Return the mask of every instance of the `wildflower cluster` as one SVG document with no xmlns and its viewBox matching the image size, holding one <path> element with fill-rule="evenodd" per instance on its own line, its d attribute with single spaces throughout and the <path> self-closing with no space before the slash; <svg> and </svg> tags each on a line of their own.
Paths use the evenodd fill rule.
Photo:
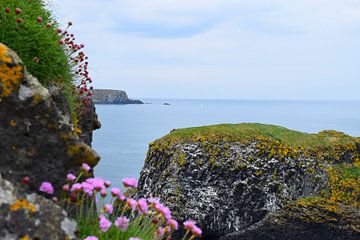
<svg viewBox="0 0 360 240">
<path fill-rule="evenodd" d="M 162 204 L 157 198 L 145 198 L 135 199 L 127 196 L 122 192 L 120 188 L 112 187 L 110 182 L 98 177 L 90 178 L 80 181 L 91 170 L 89 166 L 84 163 L 78 176 L 70 173 L 66 176 L 66 183 L 62 188 L 62 198 L 61 202 L 71 212 L 75 212 L 77 221 L 80 227 L 80 237 L 86 240 L 111 239 L 130 240 L 146 240 L 151 239 L 166 240 L 170 240 L 173 233 L 179 229 L 179 224 L 172 216 L 170 209 Z M 189 220 L 184 223 L 185 234 L 183 240 L 187 239 L 192 240 L 201 236 L 202 232 L 200 228 L 196 226 L 195 221 Z M 126 178 L 122 180 L 124 187 L 131 189 L 137 188 L 138 184 L 137 180 L 133 178 Z M 50 182 L 43 182 L 38 190 L 49 195 L 53 194 L 54 190 Z"/>
<path fill-rule="evenodd" d="M 89 66 L 88 57 L 84 52 L 85 45 L 76 43 L 76 36 L 68 31 L 73 22 L 69 22 L 65 30 L 60 29 L 58 22 L 53 19 L 50 11 L 46 8 L 43 0 L 21 1 L 23 0 L 14 0 L 12 1 L 0 1 L 0 41 L 18 53 L 29 71 L 37 77 L 41 83 L 47 86 L 54 85 L 63 89 L 67 98 L 74 123 L 76 122 L 77 113 L 81 113 L 87 110 L 90 103 L 90 98 L 92 94 L 92 87 L 88 85 L 92 83 L 88 68 Z M 80 104 L 75 100 L 80 95 Z"/>
<path fill-rule="evenodd" d="M 76 88 L 76 93 L 82 97 L 82 102 L 84 106 L 88 107 L 91 100 L 93 86 L 88 86 L 93 82 L 89 74 L 88 67 L 89 67 L 88 56 L 84 53 L 83 49 L 85 48 L 85 44 L 81 43 L 82 44 L 76 44 L 76 38 L 75 34 L 69 32 L 69 28 L 74 24 L 72 22 L 68 22 L 66 29 L 64 30 L 57 28 L 56 32 L 61 36 L 61 40 L 59 40 L 59 44 L 65 46 L 65 51 L 69 57 L 70 63 L 71 68 L 72 66 L 73 83 Z"/>
</svg>

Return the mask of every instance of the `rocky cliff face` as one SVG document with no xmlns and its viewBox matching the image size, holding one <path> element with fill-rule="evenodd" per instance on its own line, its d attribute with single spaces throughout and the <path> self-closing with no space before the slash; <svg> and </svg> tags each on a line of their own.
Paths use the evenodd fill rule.
<svg viewBox="0 0 360 240">
<path fill-rule="evenodd" d="M 0 134 L 1 138 L 0 145 L 0 173 L 5 178 L 14 181 L 20 181 L 25 175 L 31 178 L 31 187 L 36 190 L 42 181 L 52 181 L 58 189 L 64 182 L 63 178 L 70 171 L 75 171 L 84 161 L 93 166 L 99 161 L 99 155 L 80 139 L 78 133 L 82 131 L 76 128 L 71 124 L 69 115 L 65 114 L 66 111 L 61 111 L 62 107 L 52 97 L 57 95 L 51 95 L 48 90 L 42 86 L 33 76 L 28 73 L 20 60 L 11 50 L 7 49 L 4 45 L 0 45 Z"/>
<path fill-rule="evenodd" d="M 143 102 L 139 100 L 135 100 L 129 99 L 126 92 L 125 91 L 117 90 L 98 89 L 94 89 L 93 92 L 92 98 L 94 103 L 97 104 L 143 104 Z"/>
<path fill-rule="evenodd" d="M 325 131 L 317 135 L 300 133 L 279 127 L 256 124 L 239 124 L 177 130 L 151 144 L 140 179 L 139 196 L 162 196 L 161 200 L 171 207 L 179 219 L 191 218 L 199 222 L 205 231 L 204 239 L 341 239 L 345 236 L 349 239 L 358 239 L 360 232 L 359 224 L 360 178 L 359 156 L 360 150 L 359 139 L 349 137 L 344 134 L 330 131 Z"/>
<path fill-rule="evenodd" d="M 98 162 L 100 157 L 85 142 L 90 143 L 92 130 L 99 126 L 93 108 L 87 113 L 91 115 L 88 121 L 80 121 L 77 128 L 71 121 L 66 101 L 61 91 L 55 88 L 46 89 L 32 75 L 27 72 L 26 68 L 16 54 L 5 46 L 0 43 L 0 177 L 0 239 L 75 239 L 76 224 L 71 220 L 67 218 L 67 213 L 51 201 L 45 199 L 35 193 L 43 181 L 51 182 L 55 188 L 55 197 L 60 195 L 61 187 L 65 182 L 66 173 L 78 173 L 80 165 L 84 162 L 94 167 Z M 29 178 L 26 192 L 16 185 L 25 177 Z"/>
</svg>

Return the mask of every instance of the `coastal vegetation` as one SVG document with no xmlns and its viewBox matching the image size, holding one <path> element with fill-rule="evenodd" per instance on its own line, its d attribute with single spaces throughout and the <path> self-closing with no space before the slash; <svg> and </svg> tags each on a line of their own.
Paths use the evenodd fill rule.
<svg viewBox="0 0 360 240">
<path fill-rule="evenodd" d="M 74 44 L 75 38 L 67 29 L 61 30 L 41 0 L 32 1 L 2 1 L 0 7 L 0 41 L 9 45 L 12 49 L 0 43 L 0 89 L 1 111 L 7 114 L 1 114 L 1 132 L 10 131 L 11 134 L 4 134 L 3 139 L 12 134 L 16 137 L 11 139 L 15 144 L 10 143 L 9 139 L 2 141 L 0 150 L 9 148 L 7 157 L 15 158 L 20 172 L 12 176 L 13 169 L 8 171 L 14 161 L 1 160 L 1 165 L 7 168 L 1 172 L 13 180 L 27 174 L 21 179 L 22 184 L 28 187 L 27 191 L 31 192 L 38 181 L 38 174 L 52 178 L 54 182 L 47 180 L 42 182 L 36 189 L 51 201 L 53 209 L 62 206 L 62 218 L 68 214 L 76 219 L 80 238 L 88 240 L 106 239 L 134 240 L 171 239 L 172 233 L 179 229 L 179 223 L 172 218 L 171 211 L 156 198 L 146 198 L 135 199 L 124 195 L 118 187 L 111 187 L 111 182 L 93 176 L 90 165 L 97 165 L 99 157 L 90 147 L 80 140 L 81 129 L 74 126 L 67 121 L 46 88 L 54 85 L 61 89 L 68 97 L 68 105 L 77 104 L 77 98 L 81 98 L 86 107 L 87 100 L 92 94 L 86 85 L 92 82 L 87 71 L 87 58 L 81 50 L 85 45 Z M 6 203 L 5 210 L 10 219 L 15 218 L 17 222 L 26 223 L 39 216 L 39 207 L 32 203 L 35 197 L 22 197 L 17 199 L 12 198 L 0 203 L 1 207 Z M 193 239 L 201 237 L 202 231 L 191 219 L 183 224 L 184 233 L 183 240 Z M 27 226 L 21 232 L 16 229 L 13 233 L 19 235 L 21 239 L 38 238 L 31 228 Z M 78 164 L 81 157 L 83 163 L 80 168 L 68 173 L 64 181 L 54 175 Z M 67 233 L 75 231 L 70 219 L 64 218 L 60 229 L 52 229 L 61 232 L 69 225 L 72 230 L 66 229 Z M 125 188 L 137 188 L 137 180 L 131 178 L 122 180 Z M 36 229 L 46 221 L 52 221 L 53 219 L 33 220 Z M 8 225 L 1 222 L 1 231 L 8 232 Z M 51 155 L 50 151 L 64 150 L 64 146 L 67 150 Z M 23 141 L 23 137 L 37 135 L 33 138 Z M 38 80 L 29 74 L 26 69 L 40 79 Z M 17 156 L 18 151 L 25 153 L 21 157 Z M 43 166 L 47 164 L 46 171 L 36 164 Z M 34 161 L 36 155 L 44 155 Z M 73 108 L 75 115 L 80 109 Z M 55 161 L 60 157 L 65 157 L 59 162 Z M 47 150 L 51 144 L 57 145 Z M 108 194 L 112 198 L 106 202 Z M 66 183 L 59 188 L 61 181 Z M 5 186 L 1 186 L 1 195 Z M 69 28 L 73 23 L 67 23 Z M 67 235 L 64 239 L 71 239 Z M 19 52 L 18 57 L 14 51 Z M 25 58 L 23 63 L 20 58 Z M 51 140 L 47 139 L 51 135 Z"/>
<path fill-rule="evenodd" d="M 22 1 L 22 0 L 0 1 L 0 42 L 6 45 L 17 53 L 26 66 L 27 70 L 31 73 L 46 87 L 55 86 L 63 90 L 68 102 L 73 122 L 77 124 L 77 118 L 80 114 L 82 107 L 88 105 L 89 99 L 91 95 L 91 87 L 87 87 L 92 81 L 89 75 L 88 68 L 88 58 L 82 50 L 85 46 L 84 44 L 77 44 L 75 35 L 69 32 L 72 22 L 68 22 L 66 29 L 61 29 L 59 24 L 52 15 L 50 11 L 43 0 Z M 82 98 L 79 103 L 78 97 Z"/>
</svg>

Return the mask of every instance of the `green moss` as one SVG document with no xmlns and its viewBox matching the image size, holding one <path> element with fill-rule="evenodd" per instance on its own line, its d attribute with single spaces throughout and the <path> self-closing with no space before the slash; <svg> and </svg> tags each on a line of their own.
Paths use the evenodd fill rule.
<svg viewBox="0 0 360 240">
<path fill-rule="evenodd" d="M 325 147 L 330 147 L 340 145 L 352 145 L 356 142 L 360 143 L 360 138 L 351 137 L 343 133 L 334 131 L 324 131 L 317 134 L 310 134 L 297 131 L 293 131 L 279 126 L 254 123 L 244 123 L 240 124 L 224 124 L 191 128 L 177 129 L 159 140 L 160 141 L 169 143 L 180 142 L 207 141 L 212 143 L 227 142 L 232 142 L 237 141 L 242 142 L 255 139 L 261 140 L 268 139 L 277 141 L 286 145 L 287 146 L 308 148 Z M 274 155 L 278 152 L 272 152 Z"/>
</svg>

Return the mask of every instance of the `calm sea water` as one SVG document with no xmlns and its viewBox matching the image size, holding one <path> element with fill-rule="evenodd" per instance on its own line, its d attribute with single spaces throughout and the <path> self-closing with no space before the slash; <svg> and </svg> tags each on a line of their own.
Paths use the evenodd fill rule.
<svg viewBox="0 0 360 240">
<path fill-rule="evenodd" d="M 149 143 L 165 135 L 172 129 L 224 123 L 230 123 L 253 122 L 280 125 L 290 129 L 314 133 L 327 129 L 333 129 L 344 132 L 353 136 L 360 136 L 360 102 L 341 101 L 337 102 L 287 101 L 249 101 L 215 100 L 172 100 L 144 99 L 144 101 L 152 104 L 136 105 L 96 105 L 97 111 L 103 128 L 94 132 L 93 148 L 103 157 L 95 170 L 96 175 L 108 179 L 119 186 L 121 178 L 128 177 L 138 177 L 143 164 Z M 163 105 L 164 102 L 172 104 L 168 106 Z"/>
</svg>

